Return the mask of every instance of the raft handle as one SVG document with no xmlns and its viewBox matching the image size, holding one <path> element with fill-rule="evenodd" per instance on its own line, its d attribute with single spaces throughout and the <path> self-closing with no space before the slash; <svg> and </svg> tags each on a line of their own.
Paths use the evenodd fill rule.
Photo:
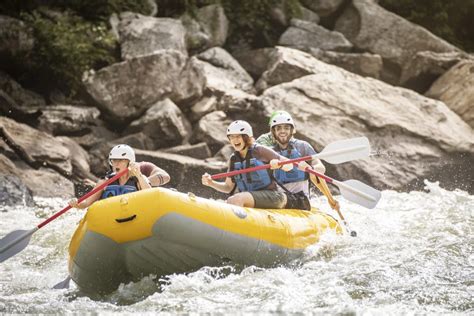
<svg viewBox="0 0 474 316">
<path fill-rule="evenodd" d="M 125 222 L 134 220 L 137 216 L 136 215 L 132 215 L 132 216 L 125 218 L 115 219 L 115 221 L 119 223 L 123 223 Z"/>
</svg>

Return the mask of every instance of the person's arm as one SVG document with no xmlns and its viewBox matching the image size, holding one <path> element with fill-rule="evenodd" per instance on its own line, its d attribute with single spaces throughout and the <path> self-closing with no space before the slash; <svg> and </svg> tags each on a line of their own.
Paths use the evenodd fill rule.
<svg viewBox="0 0 474 316">
<path fill-rule="evenodd" d="M 131 176 L 135 176 L 136 177 L 138 181 L 138 186 L 140 191 L 141 190 L 151 188 L 151 186 L 146 177 L 146 176 L 141 173 L 139 165 L 135 163 L 130 163 L 130 167 L 129 165 L 130 170 L 129 172 Z"/>
<path fill-rule="evenodd" d="M 169 182 L 170 181 L 170 177 L 168 173 L 154 164 L 150 162 L 140 162 L 139 164 L 141 173 L 147 177 L 152 187 L 155 187 L 163 185 Z"/>
<path fill-rule="evenodd" d="M 170 175 L 164 170 L 156 166 L 154 166 L 150 176 L 149 175 L 148 179 L 153 187 L 155 187 L 164 185 L 170 181 Z"/>
<path fill-rule="evenodd" d="M 292 170 L 294 165 L 290 164 L 279 165 L 279 162 L 284 161 L 289 159 L 285 157 L 280 155 L 272 149 L 269 148 L 264 146 L 260 146 L 255 148 L 257 148 L 256 154 L 256 158 L 264 162 L 268 162 L 270 165 L 272 170 L 281 168 L 283 171 L 287 172 Z"/>
<path fill-rule="evenodd" d="M 83 201 L 79 203 L 77 198 L 73 198 L 67 203 L 73 208 L 83 209 L 88 207 L 94 203 L 95 201 L 99 200 L 100 197 L 103 191 L 104 190 L 100 190 Z M 101 179 L 103 180 L 99 180 L 97 184 L 95 185 L 94 189 L 99 186 L 105 182 L 105 180 Z"/>
<path fill-rule="evenodd" d="M 223 182 L 214 181 L 208 173 L 205 173 L 202 177 L 202 183 L 203 185 L 211 187 L 220 192 L 226 193 L 230 193 L 234 188 L 235 184 L 230 177 L 226 177 L 225 181 Z"/>
</svg>

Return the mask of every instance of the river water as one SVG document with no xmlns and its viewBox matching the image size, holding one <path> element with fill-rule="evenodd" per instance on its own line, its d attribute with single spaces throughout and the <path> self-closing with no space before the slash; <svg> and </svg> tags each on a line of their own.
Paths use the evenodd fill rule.
<svg viewBox="0 0 474 316">
<path fill-rule="evenodd" d="M 71 210 L 34 234 L 28 247 L 19 254 L 0 264 L 0 313 L 131 313 L 154 314 L 158 312 L 171 313 L 237 313 L 274 314 L 301 313 L 349 315 L 414 314 L 474 314 L 474 197 L 460 190 L 446 191 L 434 183 L 426 182 L 425 192 L 399 193 L 385 190 L 376 209 L 368 210 L 340 199 L 342 210 L 352 229 L 357 231 L 359 237 L 337 236 L 332 233 L 325 234 L 319 243 L 307 249 L 303 257 L 290 265 L 268 269 L 230 266 L 205 268 L 193 273 L 167 276 L 158 282 L 152 277 L 147 277 L 136 283 L 123 285 L 114 293 L 98 301 L 81 295 L 72 281 L 69 289 L 53 290 L 53 286 L 67 276 L 68 242 L 85 211 Z M 33 208 L 19 206 L 0 209 L 0 237 L 15 229 L 30 229 L 65 206 L 65 201 L 60 199 L 36 199 L 37 206 Z M 312 201 L 329 210 L 323 198 Z"/>
</svg>

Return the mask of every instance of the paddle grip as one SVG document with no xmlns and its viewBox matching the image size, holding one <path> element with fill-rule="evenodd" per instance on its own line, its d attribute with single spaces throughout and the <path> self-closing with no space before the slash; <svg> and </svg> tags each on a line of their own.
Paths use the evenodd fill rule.
<svg viewBox="0 0 474 316">
<path fill-rule="evenodd" d="M 78 203 L 80 203 L 92 195 L 103 189 L 104 187 L 118 179 L 128 171 L 128 169 L 125 169 L 120 172 L 100 185 L 95 188 L 83 196 L 78 200 Z M 52 216 L 39 224 L 37 227 L 39 229 L 46 225 L 72 208 L 69 204 L 68 206 L 64 208 L 60 211 L 56 213 Z"/>
</svg>

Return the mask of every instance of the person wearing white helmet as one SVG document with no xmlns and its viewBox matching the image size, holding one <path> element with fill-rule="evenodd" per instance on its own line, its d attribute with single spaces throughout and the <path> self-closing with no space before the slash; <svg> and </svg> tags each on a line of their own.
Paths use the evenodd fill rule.
<svg viewBox="0 0 474 316">
<path fill-rule="evenodd" d="M 281 208 L 285 207 L 287 200 L 286 194 L 278 191 L 275 181 L 271 177 L 272 172 L 267 169 L 261 170 L 237 175 L 231 178 L 227 177 L 224 182 L 213 181 L 209 174 L 205 173 L 202 177 L 202 183 L 221 192 L 228 193 L 232 193 L 236 188 L 240 191 L 227 199 L 228 203 L 240 206 L 262 208 Z M 255 144 L 252 128 L 246 121 L 238 120 L 231 123 L 227 130 L 227 136 L 235 151 L 229 159 L 229 171 L 244 169 L 270 163 L 272 169 L 276 169 L 280 168 L 279 161 L 286 159 L 269 148 Z M 291 170 L 293 166 L 283 165 L 282 170 Z"/>
<path fill-rule="evenodd" d="M 295 124 L 290 114 L 285 111 L 275 111 L 271 116 L 269 122 L 270 132 L 259 137 L 256 142 L 263 145 L 273 148 L 276 152 L 285 157 L 291 159 L 306 156 L 310 156 L 316 154 L 315 150 L 308 142 L 294 138 L 296 131 Z M 304 171 L 306 167 L 311 167 L 316 171 L 320 173 L 325 173 L 325 168 L 319 158 L 310 162 L 311 166 L 306 162 L 300 162 L 297 168 L 296 166 L 289 172 L 283 172 L 275 169 L 274 176 L 278 184 L 280 184 L 283 190 L 293 193 L 295 200 L 303 201 L 303 195 L 308 200 L 309 192 L 308 174 Z M 311 180 L 317 183 L 318 179 L 311 174 Z M 306 206 L 309 200 L 304 202 Z"/>
<path fill-rule="evenodd" d="M 80 203 L 75 198 L 69 201 L 69 206 L 82 209 L 88 207 L 93 204 L 97 200 L 133 192 L 151 187 L 146 177 L 141 173 L 139 165 L 135 161 L 135 152 L 129 145 L 121 144 L 112 148 L 109 154 L 108 159 L 109 164 L 113 172 L 118 173 L 125 169 L 129 168 L 129 172 L 123 175 L 117 180 L 106 186 L 103 190 L 96 193 Z M 101 179 L 96 185 L 96 187 L 106 181 L 105 179 Z"/>
</svg>

